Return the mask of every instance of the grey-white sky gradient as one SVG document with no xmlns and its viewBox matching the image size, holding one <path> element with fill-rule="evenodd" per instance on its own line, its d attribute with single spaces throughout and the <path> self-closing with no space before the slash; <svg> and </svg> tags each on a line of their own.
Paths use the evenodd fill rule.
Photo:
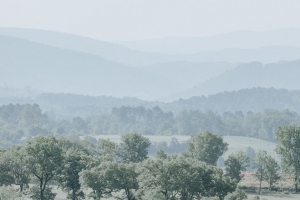
<svg viewBox="0 0 300 200">
<path fill-rule="evenodd" d="M 212 35 L 234 31 L 241 30 L 264 31 L 285 28 L 300 28 L 300 0 L 181 0 L 75 0 L 1 0 L 0 5 L 0 27 L 9 27 L 30 28 L 50 30 L 86 36 L 97 39 L 110 41 L 117 40 L 129 40 L 150 39 L 177 36 L 184 37 Z"/>
</svg>

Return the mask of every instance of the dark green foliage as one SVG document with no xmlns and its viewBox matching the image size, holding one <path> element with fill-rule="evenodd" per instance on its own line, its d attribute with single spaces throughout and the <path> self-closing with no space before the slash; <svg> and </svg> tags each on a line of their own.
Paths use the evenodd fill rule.
<svg viewBox="0 0 300 200">
<path fill-rule="evenodd" d="M 34 185 L 31 189 L 30 194 L 30 198 L 32 198 L 32 200 L 41 200 L 40 193 L 41 195 L 41 191 L 39 187 L 35 186 Z M 48 200 L 54 200 L 57 194 L 52 192 L 52 188 L 48 187 L 46 187 L 43 192 L 43 199 Z"/>
<path fill-rule="evenodd" d="M 7 157 L 7 153 L 5 151 L 1 151 L 3 152 L 0 152 L 0 186 L 7 185 L 5 186 L 13 184 L 15 180 L 14 179 L 13 175 L 11 174 L 10 161 L 11 161 L 9 157 Z"/>
<path fill-rule="evenodd" d="M 45 192 L 47 188 L 47 183 L 54 178 L 54 176 L 58 175 L 63 167 L 62 163 L 63 163 L 62 149 L 59 147 L 57 139 L 52 136 L 43 137 L 39 136 L 34 139 L 29 141 L 24 147 L 24 153 L 26 157 L 26 168 L 28 169 L 29 173 L 33 175 L 36 179 L 37 185 L 39 189 L 40 196 L 40 200 L 47 200 L 45 196 Z"/>
<path fill-rule="evenodd" d="M 223 155 L 223 154 L 228 148 L 228 144 L 224 142 L 222 137 L 211 133 L 206 131 L 202 133 L 195 135 L 194 134 L 188 142 L 188 148 L 186 152 L 187 155 L 200 161 L 204 162 L 209 165 L 216 165 L 218 158 Z"/>
<path fill-rule="evenodd" d="M 129 163 L 131 162 L 136 163 L 140 162 L 148 158 L 148 148 L 150 147 L 151 143 L 149 139 L 141 135 L 134 133 L 130 134 L 122 135 L 121 140 L 121 142 L 119 146 L 118 155 L 122 162 Z"/>
<path fill-rule="evenodd" d="M 64 158 L 63 167 L 60 172 L 58 178 L 58 183 L 59 181 L 61 187 L 64 191 L 68 192 L 68 194 L 67 198 L 70 199 L 75 200 L 79 200 L 84 198 L 84 194 L 82 190 L 81 189 L 81 185 L 79 181 L 79 172 L 80 172 L 85 168 L 85 164 L 82 161 L 81 156 L 82 152 L 69 150 L 64 154 Z"/>
<path fill-rule="evenodd" d="M 237 190 L 233 192 L 228 194 L 228 195 L 225 196 L 224 200 L 242 200 L 247 199 L 247 195 L 243 190 L 237 189 L 235 189 Z"/>
<path fill-rule="evenodd" d="M 199 199 L 206 196 L 217 196 L 222 200 L 226 194 L 235 190 L 236 185 L 234 181 L 224 176 L 222 170 L 205 164 L 195 159 L 187 158 L 180 156 L 171 156 L 166 159 L 148 159 L 143 162 L 141 167 L 137 169 L 140 175 L 138 176 L 139 188 L 137 195 L 140 199 L 182 199 Z"/>
<path fill-rule="evenodd" d="M 80 183 L 84 188 L 88 188 L 92 190 L 92 191 L 89 195 L 89 197 L 91 197 L 96 200 L 98 200 L 102 198 L 103 197 L 111 196 L 111 194 L 113 191 L 113 184 L 114 180 L 112 180 L 112 177 L 116 163 L 110 162 L 103 162 L 99 165 L 87 170 L 83 170 L 79 173 L 80 179 Z"/>
<path fill-rule="evenodd" d="M 269 185 L 269 191 L 271 191 L 273 184 L 277 182 L 280 178 L 279 173 L 280 168 L 277 162 L 274 158 L 269 155 L 268 155 L 266 151 L 262 151 L 260 150 L 257 154 L 254 160 L 254 167 L 256 171 L 255 172 L 254 177 L 260 182 L 259 189 L 259 194 L 261 190 L 261 185 L 262 181 L 266 181 Z"/>
<path fill-rule="evenodd" d="M 276 133 L 276 138 L 278 141 L 275 152 L 276 151 L 281 157 L 281 164 L 282 169 L 288 172 L 292 172 L 294 176 L 295 191 L 298 192 L 298 178 L 300 174 L 300 127 L 290 126 L 285 126 L 283 127 L 279 127 L 278 131 Z"/>
<path fill-rule="evenodd" d="M 156 152 L 156 156 L 155 157 L 159 159 L 167 159 L 168 155 L 165 153 L 163 149 L 160 149 Z"/>
<path fill-rule="evenodd" d="M 229 155 L 228 158 L 225 162 L 226 170 L 226 175 L 237 181 L 238 184 L 243 177 L 244 176 L 240 173 L 246 171 L 246 169 L 249 165 L 249 159 L 245 153 L 241 151 L 239 151 Z"/>
<path fill-rule="evenodd" d="M 10 105 L 0 107 L 0 137 L 2 140 L 1 145 L 7 147 L 13 144 L 22 143 L 24 138 L 29 138 L 38 135 L 47 135 L 50 133 L 66 137 L 77 137 L 82 134 L 86 140 L 96 143 L 95 139 L 88 135 L 111 134 L 125 134 L 131 132 L 136 132 L 145 135 L 193 135 L 205 131 L 209 131 L 219 135 L 244 136 L 257 138 L 272 141 L 276 140 L 274 135 L 278 127 L 283 125 L 300 124 L 299 117 L 297 113 L 286 110 L 281 111 L 268 109 L 258 113 L 248 112 L 245 115 L 242 111 L 230 112 L 225 112 L 221 115 L 211 111 L 204 111 L 184 110 L 174 116 L 172 112 L 165 112 L 156 106 L 151 109 L 147 109 L 143 107 L 135 107 L 123 106 L 119 108 L 114 108 L 110 114 L 98 116 L 92 116 L 84 118 L 80 117 L 74 117 L 69 120 L 68 119 L 52 121 L 47 117 L 52 113 L 43 114 L 40 108 L 36 104 L 32 105 L 27 104 L 23 105 L 18 105 L 8 104 Z M 178 143 L 175 145 L 176 141 L 172 141 L 172 144 L 165 148 L 167 153 L 180 153 L 185 147 Z M 173 150 L 171 146 L 177 146 Z M 155 153 L 157 149 L 151 149 Z M 162 146 L 157 148 L 163 148 Z"/>
</svg>

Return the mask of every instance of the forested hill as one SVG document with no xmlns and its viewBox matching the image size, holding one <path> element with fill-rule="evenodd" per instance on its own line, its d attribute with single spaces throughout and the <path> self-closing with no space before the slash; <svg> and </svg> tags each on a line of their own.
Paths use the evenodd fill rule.
<svg viewBox="0 0 300 200">
<path fill-rule="evenodd" d="M 220 113 L 228 111 L 234 112 L 235 111 L 241 111 L 245 112 L 252 111 L 254 112 L 261 111 L 268 108 L 281 110 L 282 109 L 288 109 L 300 113 L 300 90 L 292 90 L 269 88 L 259 88 L 245 89 L 235 91 L 227 92 L 223 92 L 207 96 L 198 96 L 192 97 L 186 100 L 182 99 L 173 102 L 168 104 L 161 104 L 161 107 L 166 110 L 171 110 L 175 113 L 183 109 L 200 110 L 206 110 L 208 109 Z"/>
<path fill-rule="evenodd" d="M 254 62 L 240 65 L 219 75 L 208 80 L 186 91 L 179 93 L 174 94 L 165 98 L 166 99 L 174 99 L 183 98 L 187 99 L 193 96 L 207 95 L 214 94 L 225 91 L 230 91 L 239 90 L 247 88 L 259 87 L 263 87 L 267 88 L 271 87 L 278 88 L 283 88 L 291 90 L 300 90 L 299 82 L 300 78 L 300 60 L 293 61 L 287 61 L 263 65 L 259 62 Z"/>
<path fill-rule="evenodd" d="M 104 96 L 96 96 L 98 97 L 70 94 L 62 94 L 46 93 L 38 95 L 34 98 L 6 97 L 8 98 L 0 97 L 0 105 L 6 105 L 11 103 L 16 104 L 24 104 L 28 103 L 33 104 L 35 103 L 39 105 L 43 111 L 48 113 L 49 117 L 54 118 L 72 118 L 75 116 L 79 116 L 83 117 L 107 114 L 111 113 L 111 110 L 115 107 L 127 106 L 136 107 L 142 106 L 151 109 L 156 106 L 158 106 L 164 111 L 171 111 L 176 115 L 183 110 L 197 110 L 204 111 L 211 110 L 218 113 L 241 111 L 245 113 L 249 111 L 256 112 L 260 112 L 266 109 L 273 109 L 280 110 L 287 109 L 300 114 L 300 90 L 296 90 L 290 91 L 285 89 L 263 88 L 254 88 L 250 89 L 244 89 L 236 91 L 218 93 L 213 95 L 193 97 L 186 100 L 182 99 L 170 103 L 166 103 L 151 101 L 144 101 L 140 99 L 131 97 L 119 98 Z"/>
</svg>

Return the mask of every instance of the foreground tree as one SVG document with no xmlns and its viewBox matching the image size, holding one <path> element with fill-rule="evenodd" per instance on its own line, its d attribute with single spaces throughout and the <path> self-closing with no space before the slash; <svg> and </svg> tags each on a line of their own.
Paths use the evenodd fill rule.
<svg viewBox="0 0 300 200">
<path fill-rule="evenodd" d="M 90 197 L 91 197 L 95 200 L 99 200 L 104 197 L 110 197 L 112 192 L 114 191 L 113 188 L 112 178 L 114 174 L 115 164 L 116 163 L 110 162 L 102 162 L 101 164 L 91 168 L 87 170 L 83 170 L 79 173 L 79 177 L 80 183 L 84 188 L 91 189 L 92 191 L 89 196 Z"/>
<path fill-rule="evenodd" d="M 84 194 L 82 190 L 81 189 L 81 185 L 79 181 L 79 172 L 83 170 L 85 168 L 85 164 L 82 162 L 81 157 L 82 152 L 78 151 L 70 150 L 65 153 L 63 167 L 58 177 L 58 181 L 60 185 L 60 186 L 64 191 L 68 192 L 68 194 L 67 198 L 70 199 L 75 200 L 79 200 L 84 198 Z"/>
<path fill-rule="evenodd" d="M 24 188 L 24 187 L 28 187 L 29 180 L 30 180 L 29 176 L 29 172 L 26 167 L 26 162 L 24 153 L 21 147 L 19 146 L 14 146 L 10 148 L 2 155 L 5 157 L 1 159 L 5 164 L 8 168 L 13 179 L 14 184 L 19 186 L 20 188 L 20 192 L 22 192 Z"/>
<path fill-rule="evenodd" d="M 131 134 L 122 135 L 121 140 L 121 142 L 119 146 L 119 150 L 118 154 L 122 162 L 128 163 L 130 162 L 137 163 L 142 161 L 148 158 L 148 150 L 151 144 L 150 140 L 147 138 L 141 135 L 135 133 Z"/>
<path fill-rule="evenodd" d="M 195 135 L 194 134 L 188 142 L 188 144 L 187 155 L 200 161 L 202 161 L 210 165 L 216 165 L 218 159 L 223 153 L 227 151 L 228 147 L 228 144 L 224 142 L 222 137 L 211 133 L 206 131 L 206 132 Z"/>
<path fill-rule="evenodd" d="M 281 157 L 281 161 L 282 169 L 287 172 L 291 172 L 294 174 L 294 178 L 295 192 L 298 192 L 298 179 L 300 172 L 300 127 L 290 126 L 286 126 L 282 127 L 279 127 L 279 128 L 276 133 L 276 138 L 278 142 L 275 150 Z"/>
<path fill-rule="evenodd" d="M 233 179 L 237 180 L 237 184 L 243 177 L 244 176 L 240 173 L 247 170 L 245 169 L 249 166 L 250 162 L 249 159 L 243 151 L 239 151 L 229 155 L 227 160 L 225 161 L 226 171 L 227 175 Z"/>
<path fill-rule="evenodd" d="M 4 186 L 10 185 L 14 183 L 14 177 L 12 175 L 10 165 L 10 160 L 6 153 L 6 151 L 2 150 L 0 153 L 0 186 L 6 185 Z"/>
<path fill-rule="evenodd" d="M 39 192 L 40 200 L 47 200 L 44 196 L 44 191 L 46 190 L 48 182 L 53 179 L 56 174 L 60 171 L 63 162 L 62 151 L 58 144 L 58 141 L 52 136 L 43 137 L 39 136 L 34 139 L 29 141 L 24 147 L 24 155 L 26 155 L 26 167 L 33 176 L 37 179 L 39 188 Z"/>
<path fill-rule="evenodd" d="M 259 189 L 259 194 L 261 190 L 261 185 L 262 181 L 266 181 L 269 185 L 269 191 L 271 191 L 272 185 L 279 180 L 280 177 L 278 172 L 280 169 L 279 165 L 278 164 L 274 158 L 267 154 L 267 152 L 265 151 L 260 150 L 255 158 L 254 162 L 254 166 L 256 169 L 256 171 L 254 175 L 257 180 L 259 180 L 260 184 Z"/>
<path fill-rule="evenodd" d="M 269 191 L 271 191 L 272 187 L 273 184 L 277 182 L 280 178 L 279 172 L 280 168 L 278 164 L 274 158 L 269 155 L 266 158 L 265 178 L 265 181 L 267 181 L 269 185 Z"/>
<path fill-rule="evenodd" d="M 114 163 L 114 169 L 112 178 L 111 176 L 112 186 L 115 191 L 123 192 L 120 197 L 123 199 L 132 200 L 136 200 L 135 193 L 138 188 L 138 184 L 137 179 L 138 173 L 136 172 L 137 164 L 133 163 L 128 163 L 130 164 L 124 163 Z M 121 199 L 117 195 L 116 199 Z"/>
<path fill-rule="evenodd" d="M 261 185 L 263 180 L 265 180 L 265 172 L 266 164 L 267 152 L 265 151 L 260 150 L 256 155 L 256 157 L 254 159 L 254 167 L 256 170 L 254 174 L 254 176 L 259 182 L 259 193 L 258 191 L 259 195 L 261 191 Z"/>
</svg>

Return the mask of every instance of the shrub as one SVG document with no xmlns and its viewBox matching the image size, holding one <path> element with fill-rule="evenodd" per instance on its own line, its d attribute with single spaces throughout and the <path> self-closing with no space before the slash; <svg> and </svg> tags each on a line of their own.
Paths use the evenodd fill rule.
<svg viewBox="0 0 300 200">
<path fill-rule="evenodd" d="M 40 188 L 36 186 L 34 186 L 31 188 L 30 197 L 34 200 L 40 200 Z M 57 194 L 52 192 L 52 188 L 48 187 L 46 187 L 46 189 L 44 191 L 44 199 L 49 200 L 54 200 Z"/>
<path fill-rule="evenodd" d="M 243 190 L 237 189 L 236 190 L 236 191 L 232 193 L 230 193 L 226 195 L 224 200 L 242 200 L 247 199 L 247 195 L 246 194 Z"/>
<path fill-rule="evenodd" d="M 0 187 L 0 200 L 23 200 L 22 194 L 18 193 L 13 187 L 9 186 L 4 186 Z"/>
</svg>

